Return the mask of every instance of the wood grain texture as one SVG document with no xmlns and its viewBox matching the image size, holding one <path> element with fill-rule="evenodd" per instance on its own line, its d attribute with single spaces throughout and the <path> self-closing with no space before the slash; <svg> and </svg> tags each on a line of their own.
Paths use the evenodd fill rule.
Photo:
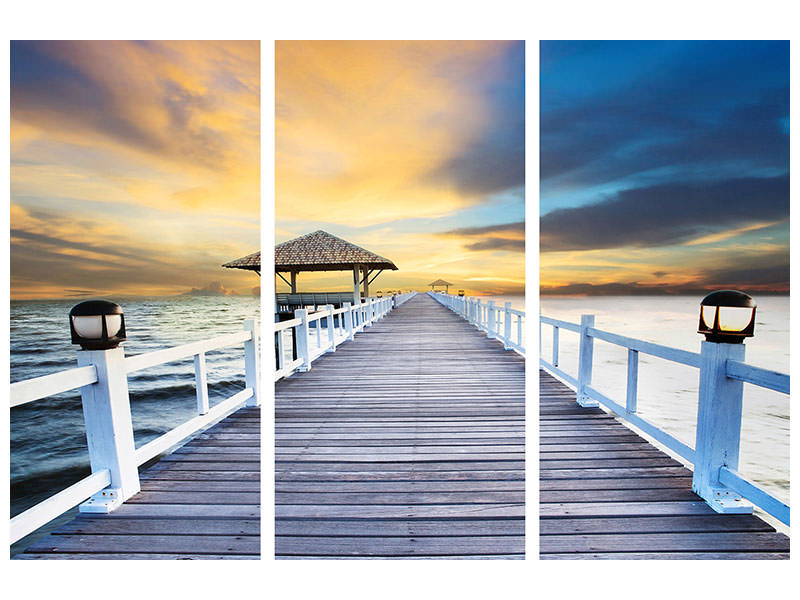
<svg viewBox="0 0 800 600">
<path fill-rule="evenodd" d="M 789 555 L 789 538 L 758 517 L 751 515 L 718 514 L 691 491 L 692 472 L 599 408 L 582 408 L 575 403 L 575 392 L 540 369 L 540 559 L 787 559 Z"/>
<path fill-rule="evenodd" d="M 260 554 L 260 466 L 258 446 L 260 442 L 260 408 L 242 408 L 192 439 L 173 454 L 166 456 L 140 474 L 141 491 L 110 515 L 79 514 L 76 518 L 36 541 L 15 559 L 183 559 L 258 559 Z"/>
<path fill-rule="evenodd" d="M 418 295 L 335 351 L 316 360 L 308 373 L 296 374 L 276 384 L 276 502 L 275 549 L 277 558 L 524 558 L 524 359 L 486 336 L 426 295 Z"/>
</svg>

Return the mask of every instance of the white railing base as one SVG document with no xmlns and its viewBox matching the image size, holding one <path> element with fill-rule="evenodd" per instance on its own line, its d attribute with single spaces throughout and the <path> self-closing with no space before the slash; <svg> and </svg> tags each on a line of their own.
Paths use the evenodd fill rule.
<svg viewBox="0 0 800 600">
<path fill-rule="evenodd" d="M 584 408 L 597 408 L 601 405 L 598 401 L 594 400 L 587 396 L 576 395 L 576 401 L 578 405 Z"/>
<path fill-rule="evenodd" d="M 707 498 L 703 498 L 706 502 L 715 512 L 723 514 L 753 514 L 754 506 L 735 492 L 727 488 L 713 489 L 711 497 Z"/>
<path fill-rule="evenodd" d="M 83 513 L 98 514 L 107 514 L 112 512 L 123 504 L 121 490 L 113 488 L 107 488 L 95 494 L 87 500 L 79 505 L 79 512 Z"/>
</svg>

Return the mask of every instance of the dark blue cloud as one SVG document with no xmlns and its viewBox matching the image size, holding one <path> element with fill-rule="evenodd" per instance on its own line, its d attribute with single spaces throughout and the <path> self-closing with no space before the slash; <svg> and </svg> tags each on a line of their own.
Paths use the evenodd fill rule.
<svg viewBox="0 0 800 600">
<path fill-rule="evenodd" d="M 616 248 L 628 246 L 645 247 L 662 246 L 681 243 L 700 236 L 746 224 L 789 220 L 789 176 L 780 176 L 773 178 L 744 178 L 693 184 L 671 183 L 622 191 L 613 197 L 594 204 L 554 210 L 540 218 L 540 251 L 566 251 Z"/>
<path fill-rule="evenodd" d="M 788 172 L 788 131 L 786 124 L 789 115 L 788 42 L 541 42 L 541 172 L 543 197 L 557 184 L 586 187 L 622 180 L 653 169 L 664 169 L 669 179 L 728 177 L 733 169 L 739 176 L 777 174 Z"/>
<path fill-rule="evenodd" d="M 482 135 L 467 145 L 449 161 L 431 174 L 431 178 L 438 181 L 447 181 L 461 191 L 469 194 L 486 195 L 524 186 L 525 176 L 525 121 L 524 42 L 509 43 L 507 51 L 498 64 L 493 65 L 495 77 L 474 79 L 473 85 L 480 86 L 478 93 L 486 100 L 490 117 L 484 128 Z"/>
</svg>

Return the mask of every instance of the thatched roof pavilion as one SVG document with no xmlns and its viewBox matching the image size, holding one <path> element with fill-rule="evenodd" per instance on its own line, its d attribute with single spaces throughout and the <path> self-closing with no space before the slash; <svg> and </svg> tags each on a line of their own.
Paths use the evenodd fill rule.
<svg viewBox="0 0 800 600">
<path fill-rule="evenodd" d="M 428 284 L 431 288 L 433 290 L 437 287 L 445 287 L 447 293 L 449 290 L 449 285 L 455 285 L 442 279 L 438 279 Z"/>
<path fill-rule="evenodd" d="M 222 266 L 226 268 L 232 268 L 255 271 L 256 273 L 260 275 L 261 266 L 260 255 L 260 251 L 254 253 L 224 264 Z"/>
<path fill-rule="evenodd" d="M 275 273 L 290 286 L 292 293 L 296 293 L 296 277 L 299 272 L 326 271 L 353 271 L 354 302 L 360 302 L 360 284 L 364 283 L 364 296 L 368 297 L 368 285 L 384 270 L 398 270 L 397 266 L 390 260 L 324 231 L 319 230 L 279 244 L 275 248 Z M 291 281 L 287 281 L 280 273 L 289 273 Z M 372 273 L 377 270 L 376 274 L 369 279 Z"/>
</svg>

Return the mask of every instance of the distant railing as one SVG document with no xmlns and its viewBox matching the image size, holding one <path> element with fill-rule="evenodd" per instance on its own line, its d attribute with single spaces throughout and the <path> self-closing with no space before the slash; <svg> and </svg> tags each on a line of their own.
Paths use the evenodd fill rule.
<svg viewBox="0 0 800 600">
<path fill-rule="evenodd" d="M 49 375 L 10 384 L 10 404 L 12 408 L 50 396 L 80 388 L 92 474 L 11 519 L 11 540 L 12 544 L 78 504 L 80 512 L 109 513 L 140 490 L 138 467 L 230 412 L 244 406 L 259 406 L 259 328 L 256 320 L 247 320 L 242 331 L 162 350 L 126 357 L 123 348 L 77 352 L 79 367 Z M 135 448 L 127 377 L 128 373 L 171 362 L 193 356 L 198 415 L 139 448 Z M 245 375 L 245 389 L 211 407 L 209 403 L 205 353 L 244 343 Z"/>
<path fill-rule="evenodd" d="M 790 376 L 744 363 L 745 345 L 702 341 L 700 354 L 648 342 L 596 329 L 593 315 L 582 315 L 580 325 L 540 315 L 540 341 L 542 324 L 552 325 L 552 360 L 546 361 L 540 347 L 540 365 L 576 389 L 577 402 L 582 406 L 597 406 L 601 404 L 619 417 L 631 423 L 693 465 L 693 490 L 717 512 L 746 513 L 753 509 L 740 501 L 743 497 L 789 526 L 790 507 L 737 472 L 741 431 L 743 382 L 789 394 Z M 699 369 L 700 381 L 695 447 L 690 447 L 658 427 L 637 415 L 638 364 L 639 352 Z M 627 391 L 624 407 L 592 387 L 593 353 L 594 338 L 627 348 Z M 580 337 L 577 378 L 559 368 L 559 336 L 561 330 L 576 332 Z"/>
<path fill-rule="evenodd" d="M 511 308 L 511 302 L 505 302 L 503 307 L 496 306 L 493 300 L 482 302 L 480 297 L 468 297 L 428 291 L 428 295 L 462 317 L 480 330 L 485 332 L 489 338 L 497 339 L 503 343 L 505 349 L 515 351 L 525 357 L 524 337 L 523 339 L 525 312 Z"/>
<path fill-rule="evenodd" d="M 273 331 L 276 339 L 276 362 L 273 374 L 274 382 L 295 372 L 308 372 L 311 368 L 312 362 L 325 353 L 334 352 L 337 346 L 344 342 L 353 340 L 355 335 L 416 295 L 416 291 L 382 298 L 367 298 L 363 303 L 352 305 L 347 301 L 340 309 L 334 309 L 332 305 L 327 305 L 314 312 L 310 312 L 306 309 L 295 309 L 293 319 L 275 323 Z M 296 345 L 296 352 L 291 359 L 287 362 L 284 331 L 291 331 Z M 317 344 L 311 344 L 313 335 Z M 323 320 L 325 324 L 325 333 L 323 334 Z"/>
</svg>

